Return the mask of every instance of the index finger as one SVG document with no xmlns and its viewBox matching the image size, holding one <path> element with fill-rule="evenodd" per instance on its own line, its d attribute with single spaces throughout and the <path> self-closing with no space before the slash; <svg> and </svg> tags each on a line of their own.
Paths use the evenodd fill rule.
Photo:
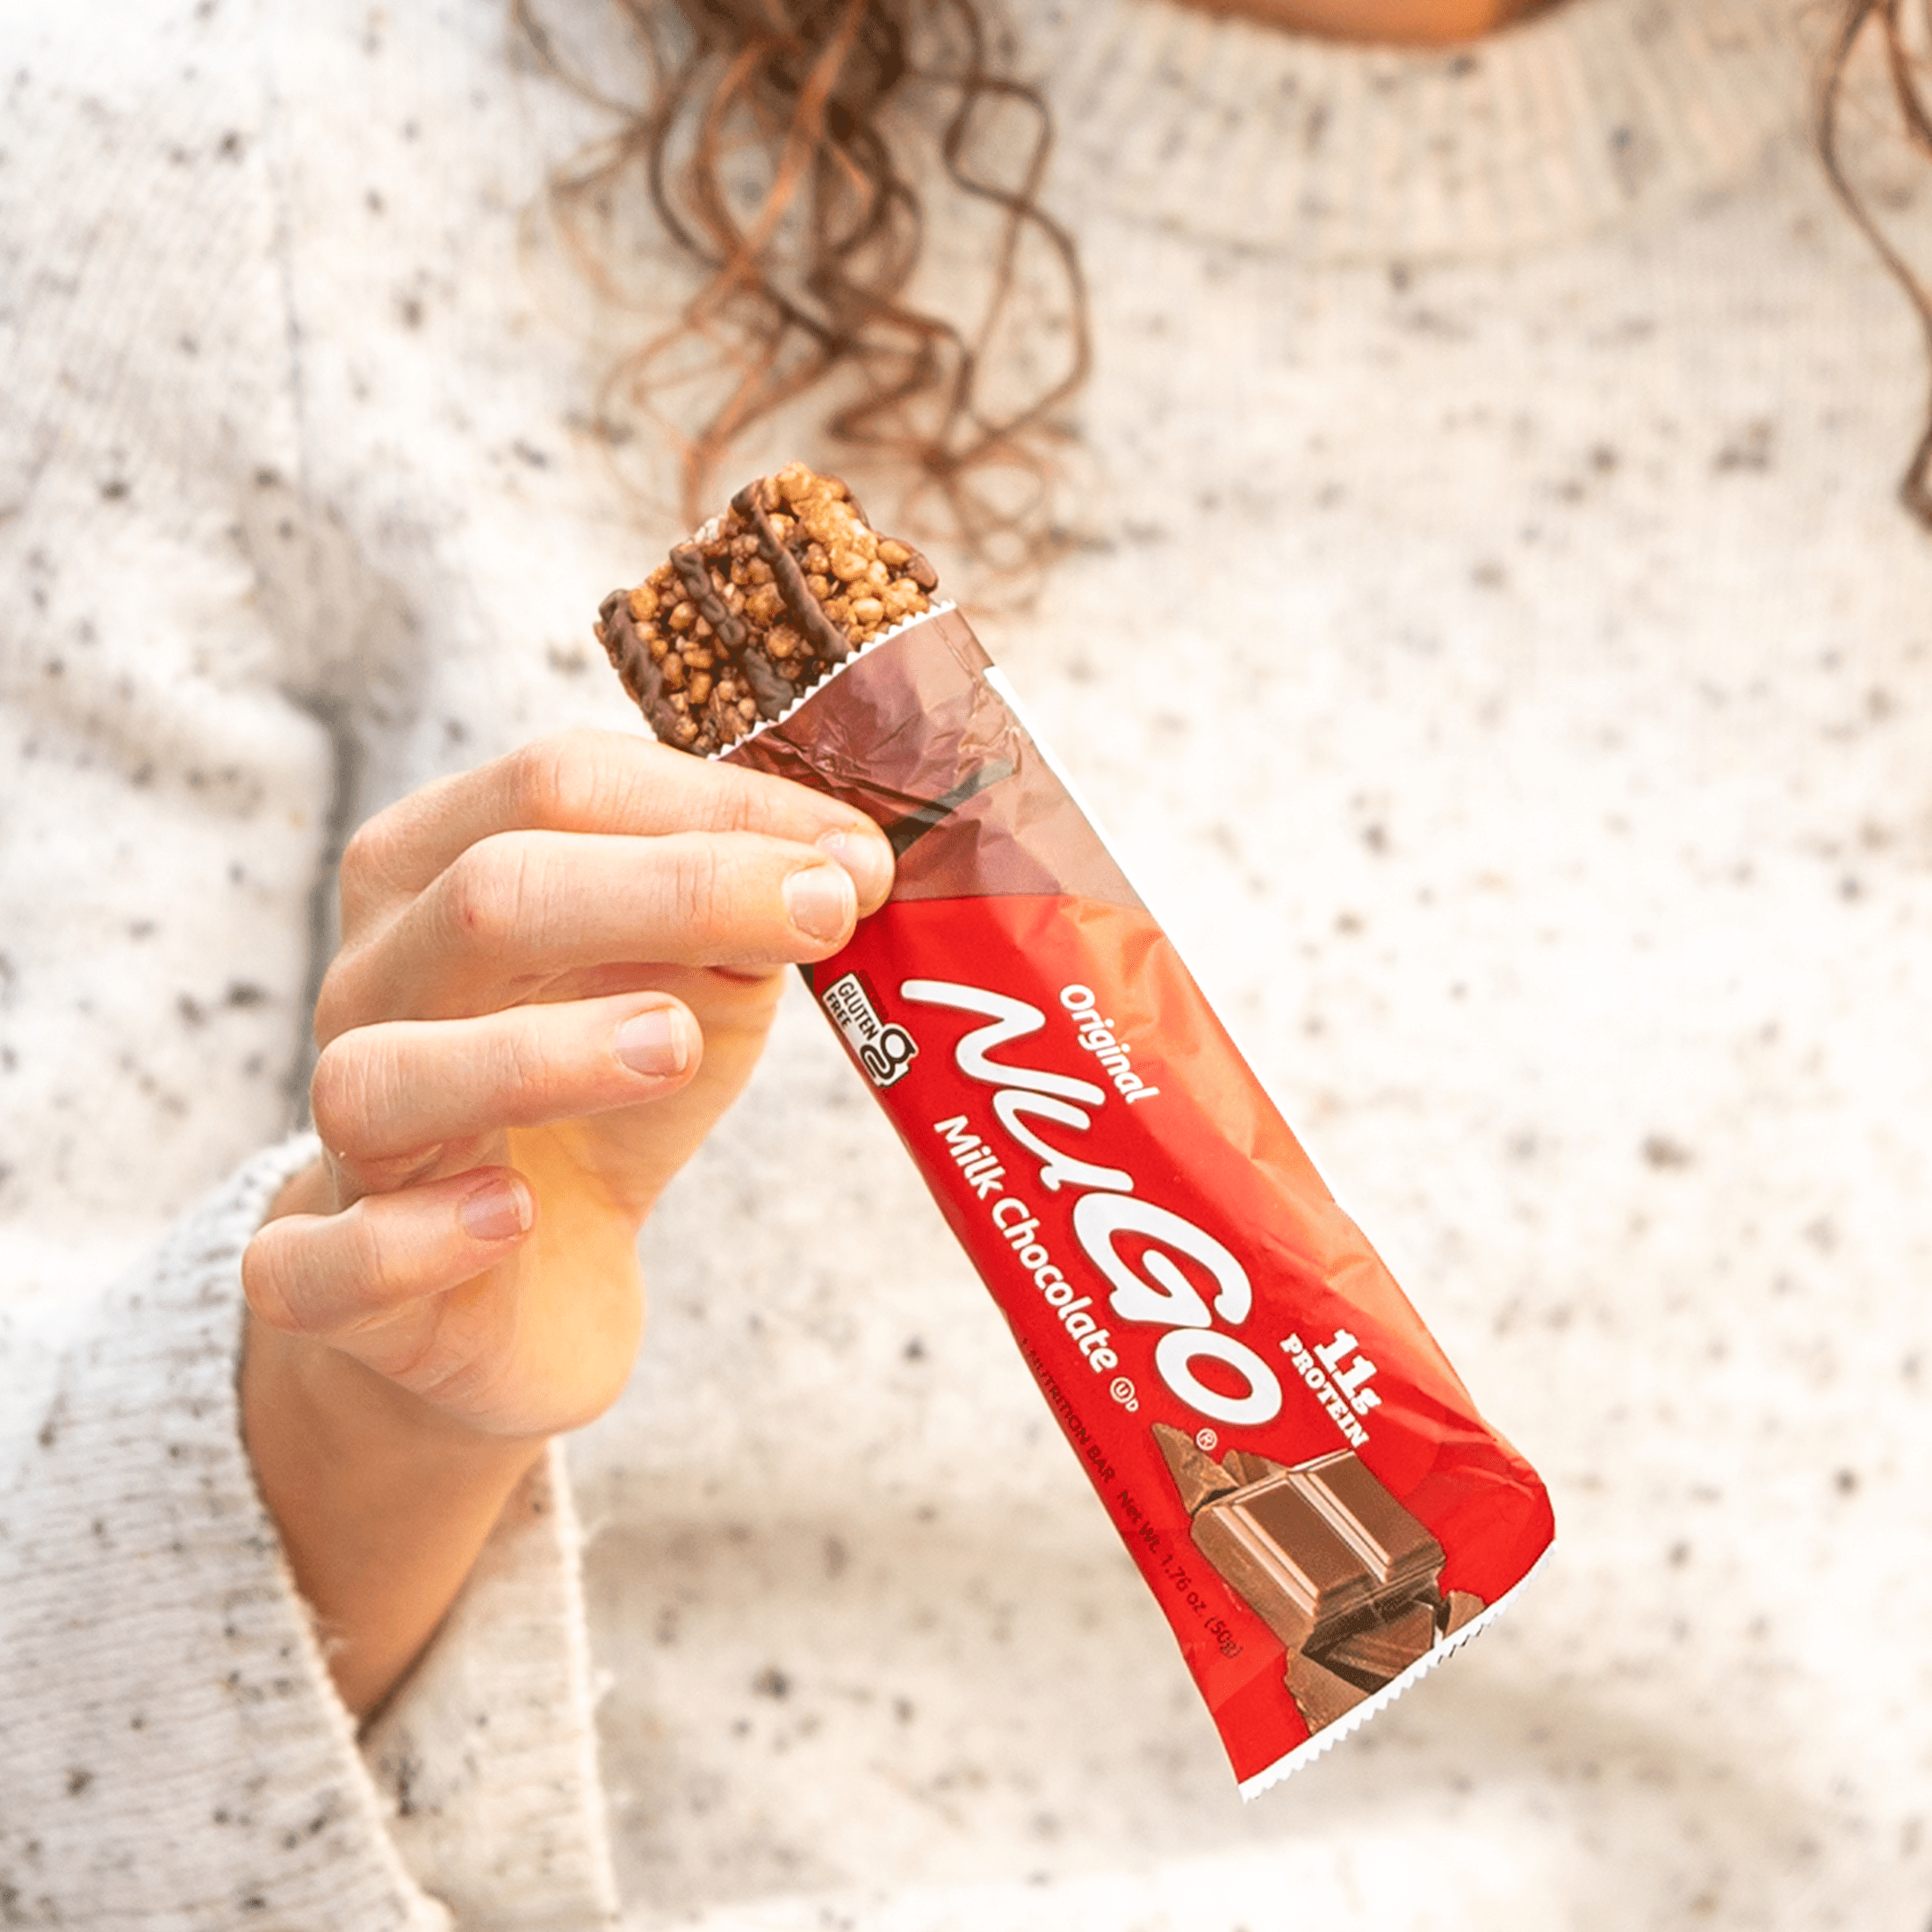
<svg viewBox="0 0 1932 1932">
<path fill-rule="evenodd" d="M 824 848 L 853 876 L 862 913 L 883 904 L 891 883 L 892 851 L 875 824 L 854 809 L 789 780 L 700 759 L 634 735 L 585 729 L 539 739 L 478 768 L 433 782 L 377 814 L 355 833 L 342 856 L 341 880 L 344 931 L 351 934 L 378 912 L 419 895 L 471 847 L 498 833 L 524 830 L 650 835 L 705 831 L 747 831 Z"/>
</svg>

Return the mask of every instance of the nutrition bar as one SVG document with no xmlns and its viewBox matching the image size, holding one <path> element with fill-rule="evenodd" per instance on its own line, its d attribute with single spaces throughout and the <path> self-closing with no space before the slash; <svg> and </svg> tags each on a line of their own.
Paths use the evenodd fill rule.
<svg viewBox="0 0 1932 1932">
<path fill-rule="evenodd" d="M 739 741 L 762 719 L 775 718 L 829 670 L 897 624 L 929 610 L 937 573 L 918 551 L 874 532 L 845 484 L 793 465 L 736 493 L 728 510 L 631 590 L 612 592 L 601 607 L 597 634 L 626 688 L 663 743 L 707 756 Z"/>
<path fill-rule="evenodd" d="M 1339 1208 L 1017 710 L 1009 689 L 916 549 L 876 534 L 844 484 L 793 465 L 753 485 L 640 585 L 604 600 L 597 635 L 664 742 L 815 786 L 875 818 L 898 855 L 892 898 L 805 979 L 1004 1314 L 1027 1364 L 1179 1642 L 1246 1795 L 1277 1779 L 1479 1628 L 1534 1567 L 1554 1534 L 1548 1499 L 1532 1468 L 1487 1422 L 1366 1240 Z"/>
</svg>

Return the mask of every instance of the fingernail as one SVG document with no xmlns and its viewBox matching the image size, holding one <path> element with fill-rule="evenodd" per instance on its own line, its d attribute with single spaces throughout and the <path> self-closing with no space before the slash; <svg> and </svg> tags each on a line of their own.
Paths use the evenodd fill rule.
<svg viewBox="0 0 1932 1932">
<path fill-rule="evenodd" d="M 827 864 L 792 872 L 783 882 L 783 895 L 788 915 L 799 929 L 815 940 L 827 942 L 841 937 L 857 912 L 855 890 L 850 875 L 840 866 Z"/>
<path fill-rule="evenodd" d="M 818 847 L 843 869 L 852 879 L 861 902 L 883 901 L 890 889 L 893 875 L 890 848 L 882 838 L 860 832 L 835 831 L 817 840 Z"/>
<path fill-rule="evenodd" d="M 525 1232 L 531 1224 L 535 1208 L 527 1186 L 514 1177 L 501 1177 L 491 1179 L 468 1195 L 458 1205 L 458 1217 L 465 1233 L 481 1242 L 501 1242 Z"/>
<path fill-rule="evenodd" d="M 631 1071 L 644 1076 L 664 1077 L 683 1073 L 689 1063 L 688 1045 L 681 1016 L 673 1009 L 652 1009 L 625 1020 L 617 1030 L 615 1042 L 616 1057 Z"/>
</svg>

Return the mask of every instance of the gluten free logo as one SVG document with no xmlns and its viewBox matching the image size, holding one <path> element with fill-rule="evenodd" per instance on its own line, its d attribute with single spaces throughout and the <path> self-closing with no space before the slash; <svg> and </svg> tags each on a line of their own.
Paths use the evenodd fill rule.
<svg viewBox="0 0 1932 1932">
<path fill-rule="evenodd" d="M 919 1050 L 913 1037 L 904 1027 L 883 1020 L 857 973 L 847 973 L 825 990 L 821 1003 L 876 1088 L 890 1088 L 905 1075 Z"/>
</svg>

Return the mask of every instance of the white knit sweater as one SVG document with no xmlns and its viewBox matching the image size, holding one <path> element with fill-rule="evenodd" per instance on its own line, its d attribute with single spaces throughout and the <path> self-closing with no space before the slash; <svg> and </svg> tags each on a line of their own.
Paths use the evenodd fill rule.
<svg viewBox="0 0 1932 1932">
<path fill-rule="evenodd" d="M 1923 661 L 1932 549 L 1890 501 L 1924 378 L 1909 317 L 1822 190 L 1803 133 L 1804 58 L 1782 0 L 1573 0 L 1474 56 L 1406 57 L 1316 47 L 1146 0 L 1037 0 L 1022 34 L 1063 114 L 1053 198 L 1086 246 L 1099 355 L 1063 508 L 1074 548 L 1032 609 L 987 609 L 983 628 L 1294 1120 L 1491 1411 L 1553 1480 L 1563 1555 L 1517 1616 L 1308 1780 L 1240 1815 L 1170 1647 L 938 1223 L 809 1013 L 784 1015 L 770 1063 L 647 1236 L 653 1333 L 632 1395 L 573 1453 L 591 1516 L 592 1638 L 614 1673 L 604 1737 L 617 1867 L 645 1921 L 893 1928 L 1263 1925 L 1297 1914 L 1352 1928 L 1917 1925 L 1932 1880 L 1915 1537 L 1932 1242 Z M 234 1254 L 292 1152 L 262 1157 L 146 1261 L 156 1229 L 289 1125 L 327 919 L 319 890 L 342 828 L 409 785 L 559 724 L 627 720 L 585 637 L 588 611 L 676 531 L 667 504 L 634 510 L 587 424 L 622 318 L 592 313 L 525 207 L 596 118 L 515 61 L 490 0 L 357 11 L 284 0 L 76 0 L 11 25 L 0 143 L 0 311 L 10 405 L 0 428 L 0 1922 L 148 1927 L 593 1924 L 609 1911 L 570 1515 L 556 1464 L 519 1499 L 433 1651 L 358 1752 L 285 1581 L 234 1436 Z"/>
<path fill-rule="evenodd" d="M 7 1214 L 0 1353 L 0 1921 L 39 1927 L 581 1928 L 613 1912 L 569 1495 L 555 1457 L 514 1501 L 429 1654 L 357 1748 L 249 1476 L 234 1401 L 240 1248 L 301 1146 L 257 1158 L 145 1258 L 155 1229 L 292 1118 L 314 972 L 327 952 L 326 853 L 372 801 L 546 727 L 623 714 L 584 663 L 584 609 L 631 562 L 609 480 L 573 451 L 567 403 L 584 375 L 573 340 L 543 329 L 515 264 L 514 214 L 580 135 L 569 101 L 538 90 L 549 125 L 521 124 L 496 9 L 380 23 L 328 8 L 174 5 L 86 4 L 11 21 L 1 208 L 11 408 L 0 443 L 0 538 L 10 595 L 0 688 L 7 784 L 0 831 L 0 1185 Z M 436 702 L 438 675 L 465 696 L 460 711 Z"/>
<path fill-rule="evenodd" d="M 8 1739 L 0 1820 L 0 1898 L 11 1924 L 203 1928 L 242 1924 L 428 1928 L 466 1925 L 574 1928 L 603 1922 L 614 1907 L 592 1742 L 573 1516 L 559 1461 L 540 1466 L 509 1504 L 429 1657 L 357 1747 L 241 1449 L 235 1389 L 239 1254 L 276 1189 L 314 1150 L 300 1140 L 261 1157 L 105 1293 L 0 1310 L 0 1705 Z"/>
</svg>

